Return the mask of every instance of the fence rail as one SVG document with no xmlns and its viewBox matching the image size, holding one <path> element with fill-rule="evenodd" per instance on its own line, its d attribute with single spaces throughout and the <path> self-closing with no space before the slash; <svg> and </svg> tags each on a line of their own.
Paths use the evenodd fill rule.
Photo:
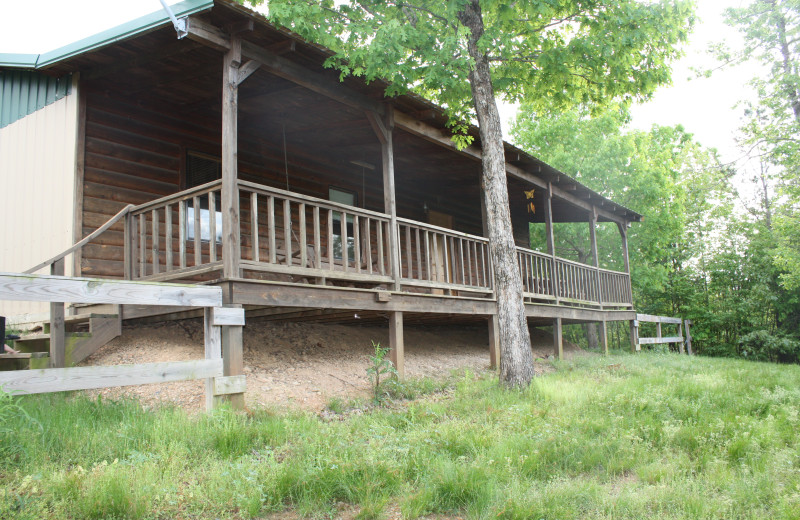
<svg viewBox="0 0 800 520">
<path fill-rule="evenodd" d="M 41 393 L 72 390 L 91 389 L 197 379 L 206 379 L 206 402 L 209 409 L 217 403 L 219 396 L 227 394 L 241 394 L 245 388 L 244 376 L 224 376 L 222 356 L 222 326 L 244 326 L 244 309 L 222 307 L 222 291 L 220 287 L 65 277 L 61 276 L 0 273 L 0 300 L 117 304 L 138 304 L 205 308 L 205 359 L 185 362 L 149 363 L 133 365 L 99 366 L 10 371 L 0 373 L 0 386 L 8 393 Z"/>
<path fill-rule="evenodd" d="M 681 354 L 688 352 L 689 356 L 693 354 L 692 350 L 690 329 L 691 321 L 673 317 L 658 316 L 643 314 L 637 314 L 636 320 L 631 323 L 631 339 L 633 351 L 637 351 L 641 350 L 641 345 L 666 344 L 677 343 Z M 656 337 L 640 337 L 639 332 L 641 322 L 656 324 Z M 662 324 L 677 325 L 677 336 L 663 336 Z M 683 332 L 685 326 L 686 334 L 685 338 Z"/>
</svg>

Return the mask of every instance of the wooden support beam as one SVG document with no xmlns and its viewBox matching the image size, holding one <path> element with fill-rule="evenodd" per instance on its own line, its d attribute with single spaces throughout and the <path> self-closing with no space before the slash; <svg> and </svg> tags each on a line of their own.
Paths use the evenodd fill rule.
<svg viewBox="0 0 800 520">
<path fill-rule="evenodd" d="M 597 295 L 597 301 L 601 308 L 603 307 L 603 297 L 601 280 L 599 268 L 599 258 L 596 232 L 597 222 L 597 208 L 593 206 L 590 215 L 590 239 L 592 260 L 592 264 L 595 268 L 594 272 L 595 280 L 595 284 Z"/>
<path fill-rule="evenodd" d="M 692 344 L 692 337 L 690 331 L 690 325 L 692 324 L 691 320 L 684 320 L 685 328 L 685 339 L 687 351 L 688 355 L 693 355 Z"/>
<path fill-rule="evenodd" d="M 237 82 L 237 86 L 241 85 L 247 78 L 260 68 L 261 64 L 254 60 L 250 60 L 245 63 L 239 68 Z"/>
<path fill-rule="evenodd" d="M 242 58 L 241 48 L 242 40 L 234 36 L 230 41 L 230 47 L 225 55 L 223 64 L 222 107 L 222 147 L 221 162 L 222 176 L 221 199 L 222 225 L 223 276 L 227 278 L 239 277 L 241 255 L 238 177 L 238 73 Z"/>
<path fill-rule="evenodd" d="M 545 222 L 547 247 L 547 251 L 550 256 L 551 268 L 551 272 L 552 294 L 557 305 L 559 303 L 560 295 L 560 283 L 558 273 L 557 262 L 555 252 L 554 234 L 552 214 L 552 183 L 548 183 L 546 187 L 544 208 L 545 212 Z"/>
<path fill-rule="evenodd" d="M 385 108 L 385 120 L 381 119 L 378 114 L 368 111 L 367 116 L 381 144 L 383 178 L 384 198 L 384 212 L 390 216 L 389 241 L 390 252 L 391 274 L 395 291 L 400 290 L 401 268 L 399 252 L 400 240 L 398 234 L 399 230 L 397 220 L 394 159 L 392 134 L 394 126 L 394 121 L 393 117 L 394 111 L 390 105 Z"/>
<path fill-rule="evenodd" d="M 402 380 L 405 376 L 404 355 L 403 320 L 403 312 L 391 312 L 389 316 L 389 321 L 390 329 L 389 333 L 390 339 L 390 359 L 397 371 L 398 378 Z"/>
<path fill-rule="evenodd" d="M 65 331 L 65 309 L 64 302 L 50 302 L 50 359 L 49 366 L 52 368 L 63 368 L 65 365 L 66 336 Z M 63 276 L 65 272 L 65 262 L 62 257 L 51 265 L 51 274 L 55 276 Z"/>
<path fill-rule="evenodd" d="M 497 315 L 492 315 L 488 321 L 489 345 L 490 369 L 498 369 L 500 365 L 500 346 L 499 325 Z"/>
<path fill-rule="evenodd" d="M 608 344 L 608 332 L 607 321 L 603 320 L 599 323 L 601 347 L 604 355 L 608 355 L 609 351 Z"/>
<path fill-rule="evenodd" d="M 193 16 L 189 16 L 186 20 L 187 37 L 191 40 L 201 43 L 223 52 L 227 52 L 231 47 L 231 41 L 229 35 L 222 30 Z"/>
<path fill-rule="evenodd" d="M 227 377 L 239 376 L 244 377 L 243 348 L 243 327 L 239 325 L 222 326 L 222 332 L 221 336 L 222 342 L 223 375 Z M 225 400 L 229 402 L 234 409 L 243 410 L 245 406 L 244 394 L 243 391 L 238 393 L 230 393 L 225 396 Z M 243 318 L 243 309 L 236 309 L 242 312 Z"/>
<path fill-rule="evenodd" d="M 556 359 L 563 360 L 563 333 L 562 318 L 555 318 L 553 322 L 554 355 Z"/>
<path fill-rule="evenodd" d="M 630 333 L 631 349 L 634 353 L 641 350 L 641 347 L 639 342 L 638 331 L 638 320 L 630 320 Z"/>
<path fill-rule="evenodd" d="M 222 362 L 222 345 L 221 327 L 214 325 L 212 308 L 204 308 L 204 339 L 205 357 L 206 361 L 211 361 Z M 221 402 L 221 398 L 215 395 L 214 386 L 214 377 L 210 376 L 205 379 L 205 387 L 206 409 L 209 411 L 216 407 Z M 224 361 L 222 369 L 224 374 Z M 215 376 L 219 375 L 223 374 L 215 374 Z"/>
</svg>

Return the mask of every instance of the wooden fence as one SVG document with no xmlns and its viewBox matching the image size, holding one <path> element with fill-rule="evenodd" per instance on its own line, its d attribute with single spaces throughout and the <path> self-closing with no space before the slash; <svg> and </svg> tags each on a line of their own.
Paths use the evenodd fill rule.
<svg viewBox="0 0 800 520">
<path fill-rule="evenodd" d="M 648 315 L 646 314 L 637 314 L 636 320 L 631 323 L 631 339 L 633 350 L 637 351 L 641 350 L 641 345 L 654 344 L 664 344 L 677 343 L 681 354 L 688 352 L 689 356 L 693 354 L 692 350 L 690 329 L 691 321 L 678 318 Z M 656 337 L 639 337 L 639 322 L 647 322 L 656 324 Z M 662 324 L 678 325 L 677 336 L 663 336 L 662 332 Z M 686 335 L 684 339 L 683 330 L 684 325 L 686 330 Z"/>
<path fill-rule="evenodd" d="M 96 304 L 129 304 L 192 307 L 204 307 L 205 358 L 200 360 L 129 365 L 58 368 L 13 371 L 0 373 L 0 388 L 7 392 L 28 394 L 113 387 L 201 379 L 206 379 L 206 409 L 212 409 L 224 395 L 243 394 L 246 386 L 245 375 L 224 376 L 222 349 L 222 327 L 240 327 L 244 325 L 244 312 L 242 308 L 222 307 L 222 292 L 220 287 L 128 281 L 106 280 L 47 275 L 35 275 L 11 273 L 0 273 L 0 300 L 91 303 Z"/>
</svg>

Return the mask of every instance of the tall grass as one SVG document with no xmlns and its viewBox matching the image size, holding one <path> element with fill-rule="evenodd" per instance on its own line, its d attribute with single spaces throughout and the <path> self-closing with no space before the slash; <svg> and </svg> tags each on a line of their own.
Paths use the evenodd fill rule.
<svg viewBox="0 0 800 520">
<path fill-rule="evenodd" d="M 135 401 L 92 401 L 78 395 L 36 396 L 20 400 L 31 421 L 16 413 L 4 418 L 0 433 L 3 445 L 13 437 L 17 450 L 0 451 L 0 518 L 268 518 L 270 513 L 290 508 L 309 518 L 335 517 L 342 503 L 354 505 L 362 518 L 381 518 L 388 508 L 399 508 L 407 519 L 433 514 L 480 518 L 528 519 L 533 518 L 800 518 L 800 367 L 664 355 L 618 355 L 607 358 L 587 357 L 556 364 L 556 372 L 539 377 L 526 392 L 503 390 L 491 374 L 460 374 L 443 383 L 409 384 L 418 399 L 328 421 L 305 413 L 274 413 L 262 410 L 243 416 L 227 410 L 191 418 L 175 407 L 146 412 Z"/>
</svg>

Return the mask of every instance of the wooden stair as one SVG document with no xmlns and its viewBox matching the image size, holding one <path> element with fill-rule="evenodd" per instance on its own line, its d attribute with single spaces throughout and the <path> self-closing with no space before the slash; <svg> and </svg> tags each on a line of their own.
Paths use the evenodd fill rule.
<svg viewBox="0 0 800 520">
<path fill-rule="evenodd" d="M 115 338 L 121 335 L 121 320 L 118 314 L 96 314 L 92 313 L 65 316 L 65 366 L 75 366 Z M 49 322 L 42 322 L 40 333 L 28 334 L 15 341 L 13 346 L 20 354 L 0 354 L 0 370 L 7 370 L 48 368 L 49 364 L 50 340 Z"/>
</svg>

